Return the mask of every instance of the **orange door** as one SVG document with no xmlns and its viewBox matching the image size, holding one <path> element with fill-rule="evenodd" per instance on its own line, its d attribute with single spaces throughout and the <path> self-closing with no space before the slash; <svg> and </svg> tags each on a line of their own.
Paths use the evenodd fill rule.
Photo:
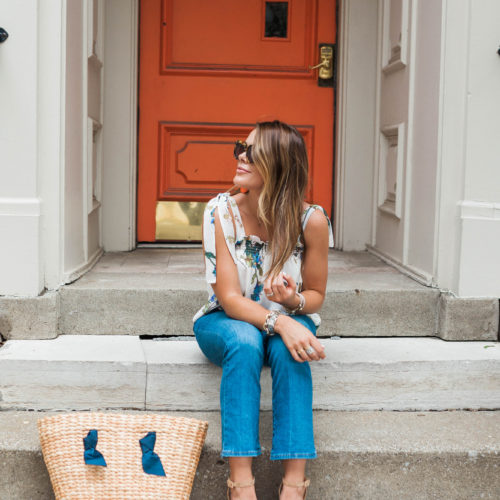
<svg viewBox="0 0 500 500">
<path fill-rule="evenodd" d="M 256 121 L 276 118 L 296 126 L 304 136 L 308 148 L 310 163 L 308 200 L 320 204 L 330 213 L 332 202 L 334 96 L 333 88 L 318 86 L 318 69 L 308 69 L 320 61 L 319 44 L 333 44 L 335 40 L 335 0 L 282 0 L 274 3 L 261 0 L 142 0 L 140 7 L 139 148 L 138 195 L 138 241 L 155 242 L 155 219 L 158 201 L 205 201 L 230 187 L 235 171 L 235 162 L 231 155 L 235 139 L 244 139 Z"/>
</svg>

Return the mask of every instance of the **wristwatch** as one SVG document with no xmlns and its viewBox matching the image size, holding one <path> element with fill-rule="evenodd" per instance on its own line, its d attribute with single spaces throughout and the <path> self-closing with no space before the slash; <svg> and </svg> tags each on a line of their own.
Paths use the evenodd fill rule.
<svg viewBox="0 0 500 500">
<path fill-rule="evenodd" d="M 272 336 L 276 333 L 274 329 L 278 316 L 282 313 L 279 312 L 281 311 L 273 310 L 267 314 L 263 329 L 266 333 L 268 336 Z"/>
</svg>

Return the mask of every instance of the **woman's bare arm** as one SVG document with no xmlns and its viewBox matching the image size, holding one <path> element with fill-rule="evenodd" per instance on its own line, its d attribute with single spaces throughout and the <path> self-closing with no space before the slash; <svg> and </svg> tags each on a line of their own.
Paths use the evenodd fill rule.
<svg viewBox="0 0 500 500">
<path fill-rule="evenodd" d="M 316 210 L 310 216 L 304 232 L 305 248 L 302 275 L 303 280 L 302 293 L 305 299 L 305 306 L 301 312 L 303 315 L 319 311 L 324 301 L 328 274 L 328 247 L 329 243 L 328 222 L 322 211 Z M 270 300 L 281 304 L 289 309 L 294 309 L 299 305 L 300 301 L 296 294 L 296 284 L 290 276 L 284 275 L 289 285 L 285 287 L 282 273 L 272 280 L 267 279 L 264 288 L 266 294 L 272 293 Z"/>
<path fill-rule="evenodd" d="M 303 282 L 303 294 L 306 299 L 306 305 L 302 313 L 311 313 L 319 311 L 324 301 L 328 276 L 328 259 L 329 239 L 328 222 L 324 214 L 319 210 L 315 210 L 311 215 L 304 231 L 305 247 L 305 254 L 302 274 Z"/>
</svg>

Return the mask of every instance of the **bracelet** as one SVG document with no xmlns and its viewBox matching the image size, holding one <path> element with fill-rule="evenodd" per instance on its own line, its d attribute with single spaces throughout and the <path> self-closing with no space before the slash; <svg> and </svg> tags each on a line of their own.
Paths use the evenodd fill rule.
<svg viewBox="0 0 500 500">
<path fill-rule="evenodd" d="M 300 292 L 296 292 L 296 294 L 299 298 L 299 304 L 296 308 L 292 309 L 285 308 L 290 315 L 293 315 L 300 311 L 304 309 L 306 301 L 305 302 L 305 297 Z"/>
<path fill-rule="evenodd" d="M 281 311 L 273 310 L 267 314 L 263 328 L 263 329 L 269 337 L 270 336 L 275 335 L 276 331 L 275 333 L 274 327 L 276 323 L 278 317 L 281 313 L 279 312 Z"/>
</svg>

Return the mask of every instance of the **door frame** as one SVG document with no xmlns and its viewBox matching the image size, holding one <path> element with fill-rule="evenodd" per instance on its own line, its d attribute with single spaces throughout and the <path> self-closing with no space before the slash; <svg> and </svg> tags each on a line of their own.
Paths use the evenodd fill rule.
<svg viewBox="0 0 500 500">
<path fill-rule="evenodd" d="M 373 37 L 374 44 L 368 46 L 376 47 L 377 33 L 377 18 L 370 19 L 371 10 L 377 11 L 378 0 L 337 0 L 339 16 L 337 20 L 337 52 L 338 56 L 335 121 L 333 180 L 333 208 L 335 248 L 346 250 L 365 250 L 371 239 L 374 148 L 373 144 L 376 106 L 376 53 L 372 54 L 364 44 Z M 137 181 L 138 106 L 139 0 L 107 0 L 105 16 L 105 45 L 103 163 L 103 244 L 105 251 L 129 251 L 137 247 L 137 215 L 136 211 Z M 369 69 L 369 78 L 360 78 L 355 69 L 358 64 L 363 64 Z M 364 148 L 351 147 L 358 141 L 362 141 L 370 146 Z M 365 184 L 360 189 L 359 178 L 366 179 Z M 366 112 L 372 117 L 366 121 Z M 360 24 L 367 15 L 369 20 Z M 370 91 L 366 93 L 366 81 Z"/>
<path fill-rule="evenodd" d="M 105 0 L 105 47 L 104 88 L 102 201 L 103 210 L 102 221 L 103 246 L 105 251 L 130 251 L 137 247 L 136 236 L 137 158 L 138 128 L 138 64 L 139 42 L 139 0 Z"/>
<path fill-rule="evenodd" d="M 379 38 L 378 33 L 378 13 L 380 0 L 339 0 L 338 31 L 338 51 L 336 113 L 336 148 L 334 180 L 334 209 L 335 248 L 347 251 L 364 251 L 372 242 L 372 233 L 374 225 L 373 203 L 377 149 L 377 138 L 378 100 L 377 59 Z"/>
</svg>

